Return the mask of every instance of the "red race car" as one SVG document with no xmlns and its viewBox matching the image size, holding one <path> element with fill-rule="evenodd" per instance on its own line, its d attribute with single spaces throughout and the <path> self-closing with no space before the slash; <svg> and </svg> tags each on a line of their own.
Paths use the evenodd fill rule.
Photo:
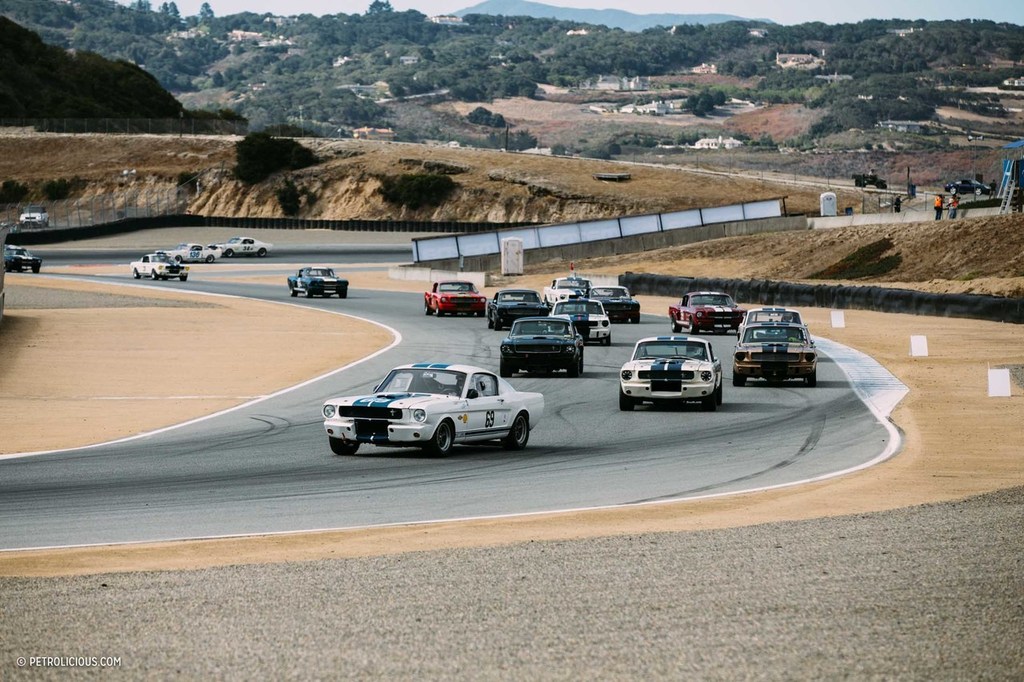
<svg viewBox="0 0 1024 682">
<path fill-rule="evenodd" d="M 432 286 L 431 290 L 424 293 L 424 314 L 429 315 L 434 314 L 441 316 L 448 314 L 468 314 L 483 317 L 486 310 L 486 297 L 479 293 L 475 285 L 471 281 L 453 280 L 435 282 Z"/>
<path fill-rule="evenodd" d="M 712 291 L 696 291 L 685 294 L 678 303 L 669 307 L 669 316 L 673 333 L 678 333 L 684 330 L 694 334 L 704 331 L 713 332 L 737 332 L 747 312 L 738 306 L 734 300 L 727 293 Z"/>
</svg>

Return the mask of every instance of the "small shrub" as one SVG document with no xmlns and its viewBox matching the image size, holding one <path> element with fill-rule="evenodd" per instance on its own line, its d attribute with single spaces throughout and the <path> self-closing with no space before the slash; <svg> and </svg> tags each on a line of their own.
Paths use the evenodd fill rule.
<svg viewBox="0 0 1024 682">
<path fill-rule="evenodd" d="M 57 201 L 67 199 L 70 195 L 74 185 L 72 181 L 65 178 L 50 180 L 44 183 L 42 190 L 46 198 L 51 201 Z"/>
<path fill-rule="evenodd" d="M 388 203 L 397 205 L 415 210 L 423 206 L 436 206 L 441 204 L 456 187 L 455 182 L 447 175 L 425 173 L 421 174 L 406 174 L 395 177 L 385 177 L 381 179 L 382 185 L 378 191 Z"/>
<path fill-rule="evenodd" d="M 294 140 L 275 138 L 266 133 L 251 133 L 236 144 L 236 153 L 237 161 L 234 171 L 237 178 L 243 182 L 250 184 L 262 181 L 275 172 L 282 170 L 295 170 L 313 165 L 319 161 L 313 152 Z"/>
<path fill-rule="evenodd" d="M 14 180 L 5 180 L 0 187 L 0 203 L 20 203 L 28 195 L 29 191 L 27 186 Z"/>
<path fill-rule="evenodd" d="M 286 216 L 293 216 L 298 213 L 301 203 L 301 193 L 290 178 L 285 180 L 283 185 L 277 190 L 276 195 L 282 211 Z"/>
<path fill-rule="evenodd" d="M 902 261 L 901 254 L 883 255 L 894 247 L 890 238 L 886 237 L 862 247 L 838 262 L 809 276 L 810 279 L 857 279 L 880 276 L 888 273 L 898 268 Z"/>
</svg>

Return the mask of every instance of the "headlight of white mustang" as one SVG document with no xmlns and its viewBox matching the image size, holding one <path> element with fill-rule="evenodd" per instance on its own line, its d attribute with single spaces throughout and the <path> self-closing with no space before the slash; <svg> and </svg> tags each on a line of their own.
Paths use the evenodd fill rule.
<svg viewBox="0 0 1024 682">
<path fill-rule="evenodd" d="M 335 406 L 331 404 L 326 404 L 323 408 L 323 413 L 324 417 L 328 419 L 333 418 L 336 412 Z"/>
<path fill-rule="evenodd" d="M 426 421 L 427 415 L 425 410 L 421 409 L 414 409 L 412 412 L 412 417 L 414 421 L 421 423 Z"/>
</svg>

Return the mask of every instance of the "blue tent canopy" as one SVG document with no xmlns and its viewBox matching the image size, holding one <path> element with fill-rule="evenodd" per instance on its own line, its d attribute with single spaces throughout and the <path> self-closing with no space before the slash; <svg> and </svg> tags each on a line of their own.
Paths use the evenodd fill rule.
<svg viewBox="0 0 1024 682">
<path fill-rule="evenodd" d="M 1024 139 L 1019 140 L 1006 144 L 1001 148 L 1008 149 L 1015 149 L 1024 147 Z"/>
</svg>

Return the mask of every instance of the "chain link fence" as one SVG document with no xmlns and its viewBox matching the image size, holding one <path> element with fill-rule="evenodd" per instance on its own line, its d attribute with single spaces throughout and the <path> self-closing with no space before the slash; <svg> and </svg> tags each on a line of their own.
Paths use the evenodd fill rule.
<svg viewBox="0 0 1024 682">
<path fill-rule="evenodd" d="M 129 188 L 124 191 L 58 201 L 7 204 L 0 207 L 0 222 L 10 226 L 13 233 L 30 232 L 81 227 L 115 222 L 131 218 L 143 218 L 168 215 L 181 215 L 187 212 L 192 189 L 187 185 L 170 188 L 155 188 L 149 187 Z M 41 207 L 49 214 L 47 223 L 21 223 L 20 217 L 28 206 Z"/>
</svg>

